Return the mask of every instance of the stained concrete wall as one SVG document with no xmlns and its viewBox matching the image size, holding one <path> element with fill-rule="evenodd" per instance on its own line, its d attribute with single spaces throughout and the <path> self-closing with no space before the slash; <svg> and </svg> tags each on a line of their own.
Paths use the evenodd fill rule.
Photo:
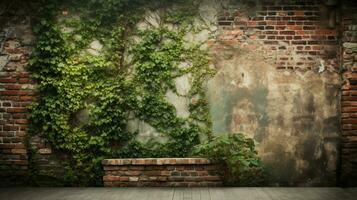
<svg viewBox="0 0 357 200">
<path fill-rule="evenodd" d="M 338 162 L 339 128 L 339 108 L 340 78 L 337 73 L 330 72 L 318 73 L 311 71 L 302 72 L 286 71 L 282 72 L 274 70 L 274 66 L 262 58 L 261 54 L 244 49 L 234 48 L 219 51 L 216 57 L 218 73 L 208 84 L 208 95 L 213 123 L 213 129 L 216 134 L 227 132 L 242 132 L 256 140 L 259 154 L 269 169 L 269 176 L 271 183 L 277 183 L 285 185 L 307 185 L 334 184 L 336 177 L 336 171 Z"/>
<path fill-rule="evenodd" d="M 324 4 L 311 1 L 294 4 L 285 2 L 269 1 L 260 4 L 250 3 L 245 4 L 240 1 L 232 1 L 223 5 L 217 15 L 218 29 L 215 39 L 210 41 L 211 47 L 212 60 L 217 70 L 216 76 L 208 82 L 207 88 L 214 133 L 219 134 L 227 132 L 241 132 L 255 139 L 259 154 L 267 166 L 270 185 L 299 185 L 303 186 L 322 185 L 336 185 L 339 167 L 340 121 L 340 96 L 341 80 L 339 70 L 339 47 L 337 26 L 331 27 L 329 22 L 339 20 L 335 16 L 329 17 L 325 12 L 335 12 L 339 8 L 328 7 Z"/>
</svg>

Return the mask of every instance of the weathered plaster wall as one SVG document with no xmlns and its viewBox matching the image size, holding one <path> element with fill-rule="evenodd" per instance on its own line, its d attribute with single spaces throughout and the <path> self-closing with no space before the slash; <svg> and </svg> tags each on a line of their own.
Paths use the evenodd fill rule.
<svg viewBox="0 0 357 200">
<path fill-rule="evenodd" d="M 222 49 L 218 54 L 217 66 L 219 70 L 217 74 L 208 84 L 208 93 L 213 121 L 213 129 L 215 133 L 232 132 L 242 132 L 255 139 L 258 143 L 258 150 L 261 157 L 270 168 L 271 181 L 283 184 L 297 184 L 309 185 L 325 183 L 335 183 L 338 160 L 339 128 L 339 103 L 340 79 L 337 73 L 330 72 L 318 73 L 311 71 L 304 72 L 284 71 L 275 71 L 273 65 L 269 63 L 258 53 L 243 49 Z M 230 54 L 230 59 L 224 58 Z"/>
<path fill-rule="evenodd" d="M 258 144 L 258 152 L 268 167 L 270 183 L 281 185 L 332 185 L 336 183 L 339 159 L 340 128 L 339 113 L 340 105 L 339 100 L 341 79 L 338 72 L 339 62 L 338 32 L 336 27 L 328 27 L 328 19 L 324 19 L 324 5 L 309 1 L 292 5 L 287 3 L 281 4 L 275 1 L 266 2 L 261 4 L 245 4 L 236 2 L 224 5 L 218 17 L 219 29 L 215 40 L 211 41 L 213 60 L 218 71 L 217 75 L 208 83 L 208 94 L 213 122 L 213 129 L 216 134 L 227 132 L 242 132 L 255 139 Z"/>
</svg>

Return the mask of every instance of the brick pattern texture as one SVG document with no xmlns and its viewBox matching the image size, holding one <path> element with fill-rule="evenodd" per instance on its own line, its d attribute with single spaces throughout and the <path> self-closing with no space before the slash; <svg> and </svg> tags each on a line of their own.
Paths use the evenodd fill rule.
<svg viewBox="0 0 357 200">
<path fill-rule="evenodd" d="M 30 54 L 32 33 L 29 18 L 18 16 L 12 16 L 11 18 L 7 17 L 1 17 L 1 23 L 5 21 L 11 22 L 11 27 L 6 27 L 0 30 L 0 179 L 3 180 L 1 184 L 6 184 L 5 180 L 10 174 L 13 178 L 6 182 L 8 183 L 17 184 L 24 179 L 17 176 L 26 176 L 28 167 L 28 160 L 27 151 L 23 141 L 29 123 L 27 119 L 26 107 L 33 99 L 34 94 L 33 83 L 30 79 L 30 75 L 27 70 L 27 61 Z"/>
<path fill-rule="evenodd" d="M 218 19 L 218 24 L 221 31 L 218 40 L 231 44 L 244 45 L 251 50 L 255 50 L 260 51 L 275 64 L 277 69 L 300 70 L 315 70 L 322 63 L 331 70 L 338 70 L 338 55 L 339 50 L 338 29 L 334 27 L 329 27 L 326 18 L 327 13 L 332 12 L 323 8 L 322 4 L 315 1 L 298 1 L 293 5 L 287 1 L 278 2 L 274 0 L 262 1 L 262 5 L 256 5 L 250 10 L 242 5 L 230 6 L 221 13 Z"/>
<path fill-rule="evenodd" d="M 0 181 L 0 186 L 23 185 L 27 180 L 28 175 L 30 175 L 29 162 L 31 155 L 24 143 L 24 140 L 27 133 L 29 122 L 27 118 L 27 107 L 31 102 L 35 101 L 36 95 L 35 87 L 36 85 L 31 79 L 28 67 L 28 60 L 30 56 L 34 39 L 32 31 L 32 23 L 33 15 L 31 18 L 29 12 L 22 9 L 28 9 L 31 5 L 11 4 L 16 7 L 11 8 L 6 6 L 6 2 L 0 2 L 0 7 L 9 8 L 2 10 L 0 17 Z M 46 176 L 49 174 L 59 176 L 63 170 L 51 149 L 38 137 L 32 137 L 29 141 L 37 152 L 37 156 L 31 158 L 36 164 L 39 175 Z"/>
<path fill-rule="evenodd" d="M 157 186 L 164 187 L 168 186 L 183 187 L 208 186 L 221 186 L 223 177 L 222 170 L 223 169 L 221 165 L 213 163 L 206 159 L 200 158 L 149 158 L 145 159 L 109 159 L 102 162 L 105 173 L 103 178 L 104 186 L 113 187 L 145 186 L 153 187 Z"/>
<path fill-rule="evenodd" d="M 342 87 L 342 98 L 341 103 L 342 121 L 342 146 L 341 153 L 342 157 L 341 176 L 341 181 L 343 185 L 357 185 L 357 2 L 345 1 L 343 5 L 343 12 L 344 14 L 342 19 L 343 25 L 343 35 L 342 39 L 343 45 L 343 57 L 342 57 L 344 73 L 343 74 L 344 83 Z"/>
</svg>

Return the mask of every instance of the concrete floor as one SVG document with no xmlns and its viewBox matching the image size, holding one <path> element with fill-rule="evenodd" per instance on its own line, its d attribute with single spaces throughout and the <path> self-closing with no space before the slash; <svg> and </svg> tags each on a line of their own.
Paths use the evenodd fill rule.
<svg viewBox="0 0 357 200">
<path fill-rule="evenodd" d="M 357 200 L 357 188 L 240 188 L 235 188 L 0 188 L 0 200 Z"/>
</svg>

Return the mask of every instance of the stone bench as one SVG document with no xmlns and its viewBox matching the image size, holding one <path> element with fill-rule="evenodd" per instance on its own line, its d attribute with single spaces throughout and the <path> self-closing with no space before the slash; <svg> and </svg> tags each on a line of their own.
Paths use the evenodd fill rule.
<svg viewBox="0 0 357 200">
<path fill-rule="evenodd" d="M 223 178 L 221 165 L 210 161 L 204 158 L 141 158 L 139 159 L 106 159 L 102 161 L 102 163 L 105 174 L 103 178 L 104 186 L 113 187 L 140 186 L 161 186 L 184 187 L 207 186 L 221 186 Z"/>
</svg>

